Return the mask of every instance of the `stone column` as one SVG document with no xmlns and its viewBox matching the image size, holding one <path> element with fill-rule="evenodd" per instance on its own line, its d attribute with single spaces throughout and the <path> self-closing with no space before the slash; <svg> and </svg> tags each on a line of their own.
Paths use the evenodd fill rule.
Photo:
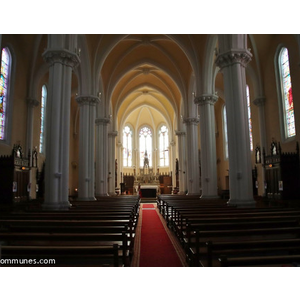
<svg viewBox="0 0 300 300">
<path fill-rule="evenodd" d="M 178 153 L 179 159 L 178 157 L 179 179 L 179 194 L 185 194 L 186 188 L 187 190 L 186 183 L 186 166 L 185 147 L 185 132 L 181 131 L 175 131 L 176 136 L 177 134 L 178 140 Z"/>
<path fill-rule="evenodd" d="M 95 124 L 96 106 L 100 101 L 99 97 L 91 96 L 79 96 L 75 98 L 79 106 L 80 115 L 79 138 L 79 160 L 78 169 L 79 173 L 78 188 L 78 200 L 84 201 L 85 200 L 89 201 L 96 200 L 95 197 L 94 185 L 95 181 L 94 159 L 95 131 Z"/>
<path fill-rule="evenodd" d="M 121 179 L 121 172 L 123 172 L 123 169 L 122 171 L 121 166 L 123 166 L 123 144 L 120 142 L 118 142 L 117 145 L 118 149 L 117 156 L 118 157 L 117 164 L 118 162 L 117 171 L 117 187 L 120 187 Z M 132 157 L 132 164 L 134 167 L 134 162 Z"/>
<path fill-rule="evenodd" d="M 43 54 L 44 59 L 49 63 L 49 80 L 46 119 L 46 151 L 45 174 L 45 200 L 43 205 L 43 209 L 48 210 L 65 210 L 69 208 L 70 204 L 68 200 L 69 182 L 69 146 L 70 124 L 71 79 L 72 77 L 72 69 L 76 67 L 80 61 L 77 54 L 67 49 L 57 49 L 58 44 L 63 45 L 60 37 L 52 36 L 50 46 Z"/>
<path fill-rule="evenodd" d="M 176 186 L 176 172 L 175 149 L 175 145 L 176 145 L 175 141 L 171 141 L 170 143 L 169 150 L 169 162 L 170 170 L 172 173 L 172 189 L 173 191 Z"/>
<path fill-rule="evenodd" d="M 264 162 L 263 149 L 267 150 L 266 128 L 265 123 L 265 103 L 266 99 L 263 97 L 258 97 L 260 98 L 256 98 L 253 102 L 258 108 L 259 114 L 259 120 L 260 136 L 260 140 L 261 160 L 261 172 L 262 176 L 261 181 L 259 187 L 262 192 L 263 196 L 265 196 L 265 192 L 266 192 L 264 187 L 265 177 L 265 171 L 264 166 L 263 168 Z"/>
<path fill-rule="evenodd" d="M 118 131 L 108 132 L 108 142 L 109 140 L 108 147 L 108 176 L 109 180 L 108 184 L 109 190 L 109 195 L 115 195 L 115 138 L 118 134 Z"/>
<path fill-rule="evenodd" d="M 245 68 L 251 59 L 252 55 L 246 48 L 246 41 L 247 37 L 243 35 L 219 35 L 219 41 L 220 53 L 216 60 L 216 65 L 220 67 L 224 80 L 224 92 L 226 105 L 228 136 L 229 166 L 229 175 L 230 197 L 229 204 L 236 204 L 242 206 L 256 204 L 253 198 L 252 179 L 252 170 L 250 144 L 248 121 L 246 91 L 246 83 Z"/>
<path fill-rule="evenodd" d="M 194 117 L 184 118 L 184 123 L 186 124 L 187 130 L 187 141 L 186 146 L 187 154 L 186 152 L 187 162 L 187 184 L 188 194 L 192 195 L 196 195 L 200 194 L 199 179 L 200 173 L 199 175 L 199 170 L 198 147 L 198 129 L 199 119 Z"/>
<path fill-rule="evenodd" d="M 34 108 L 39 106 L 39 101 L 33 98 L 28 98 L 27 101 L 28 106 L 27 115 L 27 130 L 26 151 L 26 156 L 30 150 L 30 154 L 31 152 L 30 160 L 29 164 L 32 165 L 32 153 L 34 148 L 33 143 L 33 130 L 34 112 Z M 35 198 L 36 196 L 36 191 L 35 187 L 36 185 L 36 181 L 35 174 L 32 173 L 37 170 L 35 169 L 31 169 L 29 175 L 30 176 L 29 181 L 31 183 L 31 187 L 29 197 L 31 198 Z"/>
<path fill-rule="evenodd" d="M 217 183 L 217 168 L 216 161 L 217 163 L 216 152 L 215 123 L 215 117 L 214 104 L 218 101 L 218 96 L 206 94 L 199 97 L 195 98 L 195 104 L 198 104 L 199 108 L 200 116 L 200 133 L 201 155 L 201 178 L 202 194 L 201 198 L 218 198 Z"/>
<path fill-rule="evenodd" d="M 97 118 L 96 121 L 96 173 L 96 196 L 108 196 L 108 187 L 107 182 L 108 168 L 108 164 L 107 145 L 108 141 L 107 126 L 110 122 L 110 118 Z"/>
</svg>

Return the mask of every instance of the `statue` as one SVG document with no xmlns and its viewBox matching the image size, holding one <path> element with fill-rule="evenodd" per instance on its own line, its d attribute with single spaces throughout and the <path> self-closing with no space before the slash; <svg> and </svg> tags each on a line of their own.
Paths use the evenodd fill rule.
<svg viewBox="0 0 300 300">
<path fill-rule="evenodd" d="M 147 149 L 145 152 L 144 161 L 144 168 L 147 166 L 149 169 L 149 161 L 147 153 Z"/>
</svg>

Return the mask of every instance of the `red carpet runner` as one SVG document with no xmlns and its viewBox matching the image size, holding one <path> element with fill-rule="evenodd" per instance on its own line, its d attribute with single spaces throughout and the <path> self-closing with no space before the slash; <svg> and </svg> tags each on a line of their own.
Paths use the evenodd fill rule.
<svg viewBox="0 0 300 300">
<path fill-rule="evenodd" d="M 181 267 L 183 266 L 171 241 L 167 234 L 159 217 L 155 209 L 153 204 L 143 204 L 142 213 L 141 243 L 140 246 L 140 258 L 139 267 Z"/>
</svg>

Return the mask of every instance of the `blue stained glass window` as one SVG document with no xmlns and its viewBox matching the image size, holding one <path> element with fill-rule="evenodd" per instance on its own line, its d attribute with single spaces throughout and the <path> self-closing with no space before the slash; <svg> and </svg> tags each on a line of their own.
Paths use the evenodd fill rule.
<svg viewBox="0 0 300 300">
<path fill-rule="evenodd" d="M 129 126 L 125 126 L 125 127 L 123 130 L 123 166 L 126 167 L 132 167 L 132 131 Z"/>
<path fill-rule="evenodd" d="M 10 75 L 10 71 L 11 61 L 9 50 L 7 48 L 3 48 L 2 51 L 1 67 L 0 82 L 0 140 L 5 140 L 6 125 L 7 107 L 8 87 Z"/>
<path fill-rule="evenodd" d="M 40 142 L 39 151 L 40 153 L 44 153 L 45 149 L 45 142 L 44 144 L 45 136 L 45 112 L 47 97 L 47 89 L 45 85 L 43 85 L 41 93 L 41 109 L 40 128 Z"/>
<path fill-rule="evenodd" d="M 149 162 L 149 166 L 152 167 L 152 133 L 150 128 L 146 126 L 142 128 L 141 129 L 139 133 L 139 137 L 140 157 L 140 167 L 143 167 L 144 165 L 144 160 L 146 152 L 147 152 L 147 154 Z"/>
<path fill-rule="evenodd" d="M 292 84 L 290 72 L 289 58 L 288 49 L 286 48 L 282 48 L 279 57 L 280 76 L 281 82 L 281 87 L 283 106 L 283 110 L 285 129 L 285 134 L 287 138 L 292 137 L 296 135 L 295 123 L 294 110 L 293 98 L 292 89 Z"/>
<path fill-rule="evenodd" d="M 160 167 L 170 166 L 169 165 L 169 152 L 168 148 L 169 144 L 168 130 L 166 126 L 164 125 L 160 127 L 159 134 L 159 143 Z"/>
<path fill-rule="evenodd" d="M 249 87 L 247 84 L 246 89 L 247 100 L 248 116 L 249 131 L 250 143 L 250 148 L 252 152 L 253 150 L 253 143 L 252 126 L 251 112 L 250 103 L 250 98 Z"/>
</svg>

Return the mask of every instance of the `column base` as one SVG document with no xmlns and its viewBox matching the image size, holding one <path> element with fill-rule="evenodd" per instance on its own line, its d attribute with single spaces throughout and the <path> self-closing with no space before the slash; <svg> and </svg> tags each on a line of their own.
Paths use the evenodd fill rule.
<svg viewBox="0 0 300 300">
<path fill-rule="evenodd" d="M 51 211 L 52 210 L 58 211 L 65 210 L 69 210 L 71 206 L 70 202 L 68 201 L 63 201 L 65 202 L 57 203 L 45 203 L 42 205 L 42 209 L 45 210 Z"/>
<path fill-rule="evenodd" d="M 251 199 L 243 199 L 245 200 L 237 199 L 228 199 L 230 200 L 226 203 L 229 205 L 236 205 L 238 207 L 254 207 L 256 206 L 256 202 L 253 198 Z"/>
</svg>

